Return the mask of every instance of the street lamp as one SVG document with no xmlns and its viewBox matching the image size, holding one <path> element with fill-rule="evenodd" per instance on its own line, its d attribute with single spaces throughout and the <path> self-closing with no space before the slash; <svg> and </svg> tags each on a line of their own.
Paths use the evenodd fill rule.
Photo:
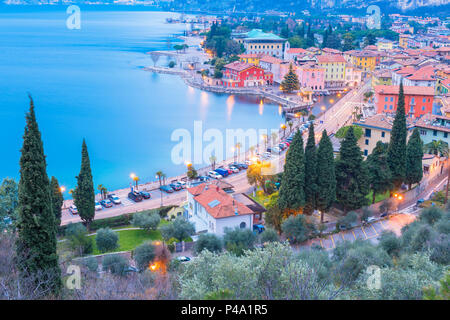
<svg viewBox="0 0 450 320">
<path fill-rule="evenodd" d="M 160 190 L 160 207 L 164 206 L 163 205 L 163 196 L 161 188 Z M 161 179 L 161 176 L 160 178 L 157 174 L 156 177 L 155 175 L 156 179 Z"/>
<path fill-rule="evenodd" d="M 280 126 L 282 130 L 283 128 L 283 139 L 285 136 L 286 125 L 285 124 L 281 124 Z"/>
<path fill-rule="evenodd" d="M 131 173 L 130 176 L 130 177 L 135 183 L 136 190 L 138 190 L 138 184 L 139 178 L 135 173 Z"/>
<path fill-rule="evenodd" d="M 234 147 L 230 147 L 232 148 L 230 149 L 233 154 L 234 158 L 234 162 L 236 163 L 237 162 L 236 159 L 236 149 Z"/>
<path fill-rule="evenodd" d="M 63 193 L 66 191 L 66 188 L 63 186 L 60 187 L 60 192 Z"/>
<path fill-rule="evenodd" d="M 322 112 L 323 110 L 324 121 L 325 123 L 326 117 L 326 112 L 325 114 L 326 108 L 326 107 L 324 104 L 321 108 Z"/>
</svg>

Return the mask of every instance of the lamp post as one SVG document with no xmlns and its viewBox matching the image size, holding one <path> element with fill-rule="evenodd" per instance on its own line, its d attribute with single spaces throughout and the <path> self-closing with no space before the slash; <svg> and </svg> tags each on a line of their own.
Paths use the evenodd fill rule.
<svg viewBox="0 0 450 320">
<path fill-rule="evenodd" d="M 189 161 L 185 161 L 185 165 L 187 170 L 186 172 L 186 176 L 189 181 L 189 171 L 192 166 L 192 163 Z"/>
<path fill-rule="evenodd" d="M 234 162 L 236 163 L 237 162 L 236 159 L 236 151 L 235 147 L 231 147 L 231 152 L 233 152 Z"/>
<path fill-rule="evenodd" d="M 394 195 L 393 195 L 396 200 L 397 200 L 396 203 L 396 212 L 398 212 L 399 203 L 404 199 L 403 195 L 395 193 Z"/>
<path fill-rule="evenodd" d="M 285 136 L 286 125 L 285 124 L 281 124 L 280 127 L 283 131 L 283 139 Z"/>
<path fill-rule="evenodd" d="M 163 205 L 163 196 L 161 188 L 159 191 L 160 191 L 160 207 L 164 206 Z M 160 176 L 156 175 L 155 177 L 160 180 L 161 178 Z"/>
<path fill-rule="evenodd" d="M 136 174 L 132 173 L 131 172 L 130 177 L 135 183 L 135 187 L 137 191 L 138 189 L 138 184 L 139 178 Z"/>
</svg>

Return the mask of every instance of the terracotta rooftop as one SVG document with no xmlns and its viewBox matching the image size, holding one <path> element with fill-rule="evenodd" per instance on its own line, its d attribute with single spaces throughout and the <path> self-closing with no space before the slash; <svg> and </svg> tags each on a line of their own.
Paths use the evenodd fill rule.
<svg viewBox="0 0 450 320">
<path fill-rule="evenodd" d="M 323 52 L 331 54 L 340 54 L 343 53 L 339 50 L 331 48 L 323 48 L 322 51 Z"/>
<path fill-rule="evenodd" d="M 334 62 L 342 63 L 346 63 L 346 61 L 342 55 L 334 54 L 328 54 L 324 55 L 321 55 L 317 56 L 317 59 L 318 63 L 336 63 Z"/>
<path fill-rule="evenodd" d="M 389 132 L 392 128 L 393 123 L 394 119 L 394 115 L 386 114 L 384 113 L 380 113 L 367 118 L 361 120 L 357 122 L 355 122 L 355 126 L 356 125 L 364 127 L 370 127 L 374 128 L 383 129 Z M 413 122 L 411 118 L 407 118 L 407 128 L 409 129 L 413 127 Z"/>
<path fill-rule="evenodd" d="M 236 61 L 225 65 L 224 68 L 227 68 L 232 70 L 239 71 L 239 72 L 247 69 L 253 67 L 258 67 L 253 64 Z"/>
<path fill-rule="evenodd" d="M 287 50 L 287 53 L 294 54 L 300 54 L 308 52 L 305 49 L 301 48 L 291 48 Z"/>
<path fill-rule="evenodd" d="M 217 186 L 204 184 L 200 193 L 198 187 L 190 188 L 187 191 L 194 195 L 194 200 L 198 202 L 210 215 L 216 219 L 231 217 L 238 215 L 246 215 L 253 214 L 253 211 L 245 205 L 235 200 L 232 196 L 228 194 Z"/>
<path fill-rule="evenodd" d="M 274 64 L 280 64 L 284 62 L 284 61 L 278 58 L 266 55 L 264 56 L 260 59 L 260 61 L 269 63 Z"/>
<path fill-rule="evenodd" d="M 411 76 L 407 77 L 410 80 L 416 81 L 425 80 L 429 81 L 434 80 L 435 80 L 435 70 L 434 66 L 425 66 L 415 71 Z"/>
<path fill-rule="evenodd" d="M 434 96 L 435 91 L 433 87 L 415 86 L 404 86 L 404 93 L 408 95 L 427 95 Z M 379 94 L 387 94 L 398 95 L 399 91 L 399 86 L 389 85 L 379 85 L 374 87 L 376 93 Z"/>
</svg>

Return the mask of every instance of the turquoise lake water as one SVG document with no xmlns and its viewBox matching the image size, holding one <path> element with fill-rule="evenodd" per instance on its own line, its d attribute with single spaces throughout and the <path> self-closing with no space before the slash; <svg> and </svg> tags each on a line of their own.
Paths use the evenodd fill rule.
<svg viewBox="0 0 450 320">
<path fill-rule="evenodd" d="M 29 106 L 27 93 L 31 93 L 34 99 L 38 121 L 43 138 L 49 176 L 55 175 L 68 190 L 76 184 L 75 176 L 79 173 L 81 144 L 84 137 L 87 141 L 95 185 L 104 184 L 110 190 L 128 186 L 129 174 L 134 171 L 144 181 L 155 180 L 155 171 L 162 170 L 169 176 L 184 172 L 184 165 L 173 165 L 171 161 L 171 150 L 177 144 L 170 139 L 173 130 L 183 128 L 192 131 L 195 120 L 202 120 L 204 129 L 217 128 L 223 132 L 228 128 L 256 129 L 267 128 L 278 128 L 282 119 L 277 105 L 258 105 L 260 100 L 207 93 L 188 87 L 176 76 L 154 74 L 141 70 L 142 66 L 154 64 L 146 52 L 153 50 L 167 50 L 167 38 L 174 42 L 173 34 L 181 34 L 186 26 L 179 24 L 165 24 L 165 18 L 174 14 L 158 12 L 93 10 L 81 8 L 81 30 L 69 30 L 66 26 L 66 7 L 54 8 L 7 8 L 0 6 L 0 135 L 2 143 L 0 162 L 0 179 L 7 176 L 19 178 L 19 158 L 25 121 L 24 116 Z"/>
</svg>

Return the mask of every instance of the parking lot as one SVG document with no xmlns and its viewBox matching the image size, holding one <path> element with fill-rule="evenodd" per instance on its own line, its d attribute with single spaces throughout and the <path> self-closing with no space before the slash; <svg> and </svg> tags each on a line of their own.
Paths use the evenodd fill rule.
<svg viewBox="0 0 450 320">
<path fill-rule="evenodd" d="M 393 215 L 385 219 L 377 221 L 369 225 L 357 227 L 350 230 L 342 231 L 338 233 L 327 236 L 323 238 L 316 238 L 308 241 L 300 246 L 299 249 L 304 249 L 309 248 L 314 245 L 320 246 L 326 250 L 333 250 L 340 242 L 347 241 L 354 241 L 358 239 L 363 240 L 368 240 L 377 243 L 379 237 L 384 230 L 392 231 L 399 235 L 402 227 L 412 222 L 415 218 L 414 214 L 404 213 Z"/>
</svg>

